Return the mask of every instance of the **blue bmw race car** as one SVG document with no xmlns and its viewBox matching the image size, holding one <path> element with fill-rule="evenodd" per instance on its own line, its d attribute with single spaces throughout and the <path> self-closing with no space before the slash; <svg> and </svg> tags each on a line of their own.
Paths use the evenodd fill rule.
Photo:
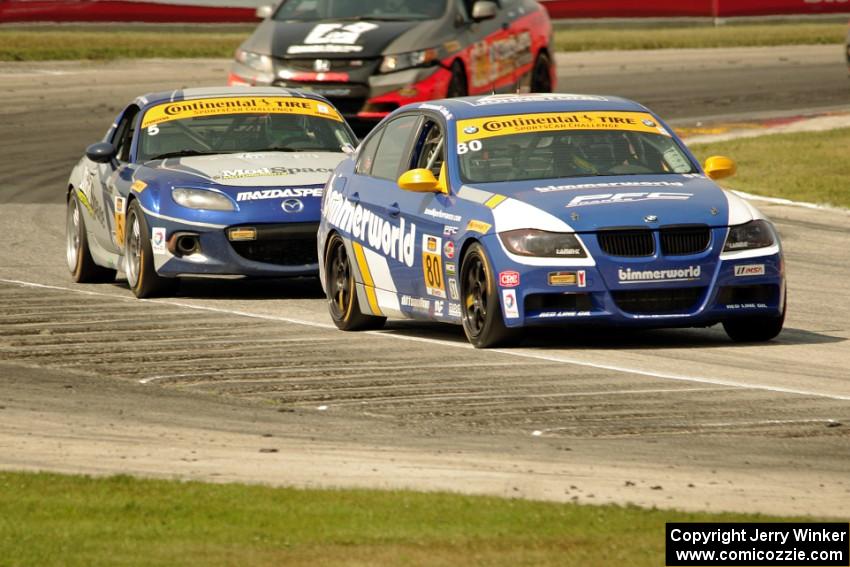
<svg viewBox="0 0 850 567">
<path fill-rule="evenodd" d="M 322 189 L 335 166 L 354 150 L 355 137 L 337 110 L 324 98 L 276 88 L 225 87 L 176 91 L 140 96 L 122 111 L 101 142 L 90 146 L 71 174 L 67 189 L 67 262 L 75 282 L 111 281 L 122 268 L 136 297 L 168 293 L 179 276 L 314 276 L 318 271 L 315 243 Z"/>
<path fill-rule="evenodd" d="M 640 327 L 705 327 L 720 323 L 735 341 L 764 341 L 779 335 L 785 318 L 785 276 L 781 246 L 775 227 L 753 206 L 713 181 L 734 174 L 737 166 L 727 157 L 711 157 L 703 167 L 659 117 L 637 103 L 614 97 L 550 94 L 546 95 L 499 95 L 448 100 L 405 106 L 387 117 L 335 171 L 324 192 L 318 242 L 321 276 L 333 321 L 342 330 L 380 327 L 388 316 L 461 323 L 470 342 L 479 348 L 507 343 L 523 326 L 595 324 Z"/>
</svg>

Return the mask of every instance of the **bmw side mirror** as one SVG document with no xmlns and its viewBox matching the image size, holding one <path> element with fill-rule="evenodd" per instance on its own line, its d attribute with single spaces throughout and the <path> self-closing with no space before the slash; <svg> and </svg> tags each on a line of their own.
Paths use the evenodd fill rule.
<svg viewBox="0 0 850 567">
<path fill-rule="evenodd" d="M 114 159 L 116 152 L 116 148 L 110 142 L 101 142 L 90 145 L 86 150 L 86 155 L 89 160 L 98 163 L 109 163 Z"/>
<path fill-rule="evenodd" d="M 274 6 L 270 5 L 264 5 L 257 7 L 255 14 L 257 18 L 263 20 L 267 19 L 271 17 L 274 10 Z"/>
<path fill-rule="evenodd" d="M 498 6 L 495 2 L 487 0 L 479 0 L 473 5 L 471 17 L 474 21 L 478 22 L 495 18 L 497 16 Z"/>
<path fill-rule="evenodd" d="M 707 176 L 713 180 L 718 180 L 730 177 L 736 174 L 737 170 L 737 164 L 731 159 L 724 156 L 713 156 L 706 159 L 704 170 Z"/>
<path fill-rule="evenodd" d="M 429 169 L 420 168 L 407 171 L 400 176 L 397 183 L 400 188 L 406 191 L 421 193 L 444 193 L 445 191 L 439 181 Z"/>
</svg>

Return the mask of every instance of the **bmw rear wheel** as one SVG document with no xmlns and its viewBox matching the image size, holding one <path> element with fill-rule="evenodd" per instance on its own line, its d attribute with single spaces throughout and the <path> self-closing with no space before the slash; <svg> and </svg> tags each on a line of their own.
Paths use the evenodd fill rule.
<svg viewBox="0 0 850 567">
<path fill-rule="evenodd" d="M 344 240 L 338 234 L 334 234 L 329 241 L 325 258 L 325 283 L 330 315 L 335 325 L 340 329 L 346 331 L 355 331 L 381 328 L 386 323 L 386 318 L 363 314 L 360 308 L 354 278 L 354 274 Z"/>
<path fill-rule="evenodd" d="M 114 281 L 116 275 L 116 270 L 105 268 L 96 264 L 91 256 L 85 224 L 79 202 L 76 195 L 72 193 L 68 197 L 66 216 L 66 259 L 73 281 L 80 283 L 97 283 Z"/>
<path fill-rule="evenodd" d="M 176 286 L 177 282 L 176 278 L 163 278 L 157 274 L 154 265 L 149 229 L 143 213 L 137 201 L 133 201 L 128 210 L 127 216 L 124 252 L 125 256 L 125 271 L 128 283 L 135 296 L 139 298 L 145 298 L 170 294 Z"/>
<path fill-rule="evenodd" d="M 787 309 L 787 293 L 786 298 L 783 302 L 783 310 L 781 315 L 773 317 L 760 316 L 732 319 L 723 322 L 724 329 L 729 337 L 736 342 L 765 342 L 773 339 L 779 335 L 783 328 Z"/>
<path fill-rule="evenodd" d="M 495 276 L 482 246 L 474 242 L 465 255 L 461 265 L 461 279 L 462 323 L 464 331 L 470 343 L 477 348 L 487 348 L 505 345 L 511 342 L 515 337 L 514 331 L 505 326 L 502 311 L 495 283 Z"/>
</svg>

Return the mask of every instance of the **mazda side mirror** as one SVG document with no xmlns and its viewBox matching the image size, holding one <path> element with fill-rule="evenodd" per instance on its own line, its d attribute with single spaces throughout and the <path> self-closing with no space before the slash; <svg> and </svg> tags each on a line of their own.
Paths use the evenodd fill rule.
<svg viewBox="0 0 850 567">
<path fill-rule="evenodd" d="M 86 155 L 88 159 L 96 163 L 104 163 L 102 164 L 110 163 L 115 158 L 116 150 L 112 143 L 106 142 L 99 142 L 89 146 L 86 150 Z"/>
<path fill-rule="evenodd" d="M 266 20 L 272 16 L 274 10 L 274 6 L 270 5 L 263 5 L 256 8 L 255 14 L 258 19 Z"/>
</svg>

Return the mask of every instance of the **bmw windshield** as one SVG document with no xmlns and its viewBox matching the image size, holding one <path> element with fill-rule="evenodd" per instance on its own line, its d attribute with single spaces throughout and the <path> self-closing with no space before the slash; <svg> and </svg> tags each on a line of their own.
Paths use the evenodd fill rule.
<svg viewBox="0 0 850 567">
<path fill-rule="evenodd" d="M 342 152 L 344 146 L 357 144 L 342 118 L 332 106 L 317 100 L 293 97 L 273 97 L 242 97 L 214 98 L 172 102 L 152 107 L 144 115 L 141 126 L 142 130 L 137 153 L 139 161 L 183 156 L 272 151 L 290 152 L 307 151 Z"/>
<path fill-rule="evenodd" d="M 358 20 L 423 20 L 439 18 L 445 13 L 446 0 L 284 0 L 272 19 L 280 21 Z"/>
<path fill-rule="evenodd" d="M 697 173 L 697 169 L 683 149 L 676 143 L 668 131 L 646 112 L 593 112 L 554 113 L 491 117 L 459 121 L 457 153 L 463 182 L 470 183 L 556 179 L 574 177 L 675 174 Z"/>
</svg>

